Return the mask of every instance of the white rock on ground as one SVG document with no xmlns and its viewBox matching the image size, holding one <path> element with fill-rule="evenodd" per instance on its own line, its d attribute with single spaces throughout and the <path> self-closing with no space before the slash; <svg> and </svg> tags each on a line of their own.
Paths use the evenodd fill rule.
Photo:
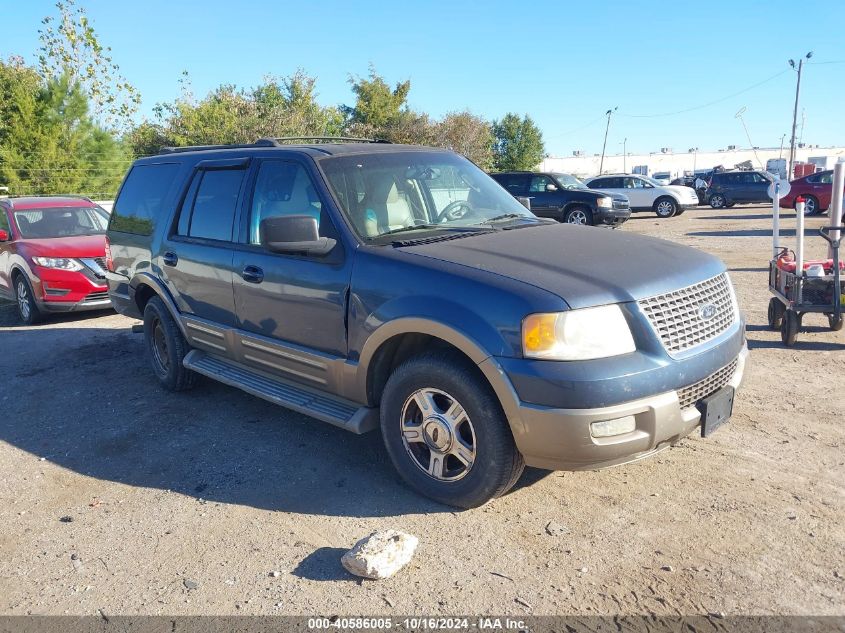
<svg viewBox="0 0 845 633">
<path fill-rule="evenodd" d="M 395 530 L 383 530 L 375 532 L 359 541 L 347 552 L 342 556 L 341 561 L 344 567 L 351 573 L 357 576 L 372 579 L 383 579 L 391 577 L 411 560 L 418 545 L 418 538 L 412 535 Z"/>
</svg>

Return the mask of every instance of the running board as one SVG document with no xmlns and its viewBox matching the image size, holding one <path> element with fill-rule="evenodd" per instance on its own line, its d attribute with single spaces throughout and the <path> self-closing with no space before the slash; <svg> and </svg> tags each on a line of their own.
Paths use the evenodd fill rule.
<svg viewBox="0 0 845 633">
<path fill-rule="evenodd" d="M 324 421 L 357 434 L 361 434 L 376 429 L 379 424 L 378 409 L 361 406 L 353 402 L 280 380 L 232 361 L 207 354 L 199 350 L 192 350 L 184 357 L 183 364 L 188 369 L 276 404 Z"/>
</svg>

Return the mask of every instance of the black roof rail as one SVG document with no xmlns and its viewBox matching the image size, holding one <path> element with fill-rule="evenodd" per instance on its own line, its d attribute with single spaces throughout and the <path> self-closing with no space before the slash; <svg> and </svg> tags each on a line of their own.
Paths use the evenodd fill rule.
<svg viewBox="0 0 845 633">
<path fill-rule="evenodd" d="M 363 143 L 392 143 L 384 139 L 376 139 L 357 137 L 331 136 L 289 136 L 287 137 L 268 137 L 257 139 L 256 144 L 265 142 L 277 147 L 295 141 L 315 141 L 327 143 L 352 143 L 356 142 Z"/>
<path fill-rule="evenodd" d="M 282 147 L 296 141 L 315 141 L 319 143 L 348 143 L 352 142 L 369 143 L 391 143 L 384 139 L 374 139 L 353 137 L 331 136 L 293 136 L 289 137 L 266 137 L 257 139 L 253 144 L 219 144 L 184 146 L 175 147 L 171 146 L 162 147 L 159 151 L 159 155 L 164 154 L 179 153 L 199 151 L 208 151 L 222 149 L 245 149 L 261 147 Z"/>
</svg>

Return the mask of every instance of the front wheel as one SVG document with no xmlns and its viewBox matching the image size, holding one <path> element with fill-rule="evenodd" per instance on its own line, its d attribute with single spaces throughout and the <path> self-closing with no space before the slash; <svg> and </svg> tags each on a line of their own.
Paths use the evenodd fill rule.
<svg viewBox="0 0 845 633">
<path fill-rule="evenodd" d="M 677 202 L 670 198 L 665 197 L 659 199 L 655 202 L 654 209 L 657 216 L 665 219 L 670 218 L 676 214 L 678 210 Z"/>
<path fill-rule="evenodd" d="M 41 321 L 44 318 L 36 303 L 33 291 L 30 284 L 23 274 L 18 274 L 15 280 L 15 298 L 20 319 L 25 325 L 32 325 Z"/>
<path fill-rule="evenodd" d="M 712 208 L 717 209 L 723 209 L 726 205 L 726 201 L 725 197 L 721 194 L 713 194 L 710 198 L 709 204 Z"/>
<path fill-rule="evenodd" d="M 813 196 L 806 196 L 805 199 L 804 215 L 809 216 L 814 215 L 820 213 L 820 208 L 818 199 Z"/>
<path fill-rule="evenodd" d="M 569 224 L 584 225 L 593 225 L 593 219 L 591 211 L 589 209 L 582 207 L 575 207 L 567 212 L 564 219 L 564 222 Z"/>
<path fill-rule="evenodd" d="M 797 335 L 800 328 L 801 320 L 798 314 L 792 310 L 786 310 L 781 325 L 781 336 L 783 344 L 788 347 L 794 346 L 797 340 Z"/>
<path fill-rule="evenodd" d="M 516 482 L 524 467 L 524 460 L 517 449 L 506 418 L 494 393 L 476 367 L 458 354 L 446 351 L 427 353 L 410 359 L 397 368 L 390 377 L 384 390 L 381 405 L 381 431 L 387 451 L 397 471 L 408 484 L 422 494 L 445 504 L 466 508 L 477 507 L 507 492 Z"/>
</svg>

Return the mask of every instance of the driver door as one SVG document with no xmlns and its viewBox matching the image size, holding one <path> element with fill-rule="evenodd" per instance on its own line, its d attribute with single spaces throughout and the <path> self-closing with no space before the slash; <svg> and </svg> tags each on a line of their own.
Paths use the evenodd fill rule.
<svg viewBox="0 0 845 633">
<path fill-rule="evenodd" d="M 531 201 L 531 211 L 536 215 L 543 217 L 552 217 L 556 215 L 561 206 L 560 198 L 561 193 L 557 185 L 549 176 L 542 175 L 533 175 L 529 185 L 528 196 Z M 547 190 L 549 186 L 556 188 L 551 191 Z"/>
<path fill-rule="evenodd" d="M 629 198 L 631 208 L 647 208 L 652 206 L 653 202 L 653 187 L 648 183 L 640 178 L 632 177 L 623 177 L 624 194 Z"/>
</svg>

